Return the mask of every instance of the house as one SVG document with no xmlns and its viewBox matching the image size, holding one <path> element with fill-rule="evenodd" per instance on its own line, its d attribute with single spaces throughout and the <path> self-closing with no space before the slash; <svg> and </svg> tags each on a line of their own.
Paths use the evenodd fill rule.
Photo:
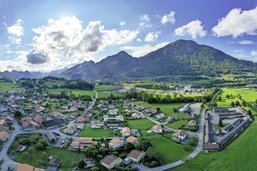
<svg viewBox="0 0 257 171">
<path fill-rule="evenodd" d="M 53 132 L 48 131 L 46 134 L 46 136 L 49 142 L 52 143 L 53 143 L 57 141 L 57 137 L 53 134 Z"/>
<path fill-rule="evenodd" d="M 59 166 L 60 167 L 62 160 L 54 156 L 50 156 L 49 159 L 48 166 L 46 170 L 47 171 L 58 171 Z"/>
<path fill-rule="evenodd" d="M 140 114 L 135 112 L 136 113 L 132 113 L 131 116 L 132 117 L 136 119 L 141 118 L 141 115 Z"/>
<path fill-rule="evenodd" d="M 196 120 L 191 120 L 186 124 L 190 127 L 195 127 L 197 123 Z"/>
<path fill-rule="evenodd" d="M 97 121 L 91 121 L 91 128 L 102 128 L 104 124 L 103 122 Z"/>
<path fill-rule="evenodd" d="M 108 146 L 109 144 L 109 147 L 114 149 L 119 148 L 124 146 L 124 141 L 119 138 L 114 138 L 109 142 Z"/>
<path fill-rule="evenodd" d="M 2 143 L 6 142 L 6 141 L 9 137 L 9 133 L 6 131 L 0 131 L 0 143 Z"/>
<path fill-rule="evenodd" d="M 177 132 L 172 135 L 172 137 L 174 140 L 178 140 L 183 141 L 187 136 L 188 135 L 186 131 L 185 130 L 181 130 Z"/>
<path fill-rule="evenodd" d="M 80 117 L 76 117 L 78 118 L 76 119 L 78 123 L 84 123 L 88 121 L 88 118 L 82 116 L 78 116 Z"/>
<path fill-rule="evenodd" d="M 111 109 L 113 110 L 109 110 L 109 115 L 117 115 L 118 110 L 116 109 Z"/>
<path fill-rule="evenodd" d="M 138 138 L 137 138 L 133 136 L 128 136 L 130 137 L 126 138 L 126 142 L 129 143 L 133 144 L 134 145 L 138 142 Z"/>
<path fill-rule="evenodd" d="M 40 126 L 35 122 L 31 120 L 31 119 L 27 117 L 23 117 L 22 119 L 21 117 L 21 123 L 24 130 L 24 131 L 28 131 L 36 128 L 34 127 L 36 126 Z"/>
<path fill-rule="evenodd" d="M 146 153 L 141 151 L 134 149 L 136 150 L 132 150 L 128 155 L 127 158 L 131 159 L 133 162 L 137 163 L 144 158 L 145 154 Z"/>
<path fill-rule="evenodd" d="M 152 128 L 152 132 L 157 133 L 162 133 L 163 131 L 163 129 L 161 125 L 157 124 L 156 126 L 155 124 Z"/>
<path fill-rule="evenodd" d="M 179 113 L 185 113 L 190 111 L 190 104 L 188 103 L 186 104 L 182 107 L 179 109 Z"/>
<path fill-rule="evenodd" d="M 155 115 L 156 119 L 161 119 L 165 117 L 166 116 L 162 113 L 159 113 Z"/>
<path fill-rule="evenodd" d="M 16 171 L 44 171 L 44 169 L 37 168 L 27 164 L 21 164 L 19 163 L 16 167 Z"/>
<path fill-rule="evenodd" d="M 44 127 L 46 127 L 48 129 L 54 128 L 60 126 L 61 126 L 66 123 L 60 120 L 52 119 L 53 120 L 48 120 L 43 122 Z"/>
<path fill-rule="evenodd" d="M 108 170 L 112 169 L 122 163 L 122 159 L 113 155 L 108 155 L 106 156 L 100 161 L 101 165 L 102 165 L 108 169 L 110 169 Z"/>
<path fill-rule="evenodd" d="M 85 148 L 86 146 L 97 145 L 97 141 L 94 141 L 93 138 L 81 137 L 82 138 L 77 139 L 72 142 L 70 146 L 71 146 L 71 148 L 75 149 L 79 149 L 81 150 Z"/>
<path fill-rule="evenodd" d="M 44 122 L 42 121 L 44 121 L 42 116 L 38 114 L 33 118 L 33 122 L 34 121 L 40 125 Z"/>
<path fill-rule="evenodd" d="M 37 113 L 39 113 L 45 110 L 46 109 L 42 106 L 38 104 L 36 104 L 35 106 L 34 104 L 34 108 Z"/>
<path fill-rule="evenodd" d="M 53 112 L 49 112 L 49 115 L 56 119 L 61 120 L 65 119 L 67 117 L 65 115 L 61 113 L 56 111 L 51 111 Z"/>
<path fill-rule="evenodd" d="M 67 134 L 73 134 L 77 131 L 77 127 L 74 123 L 70 123 L 66 126 L 68 127 L 64 129 L 63 132 Z"/>
<path fill-rule="evenodd" d="M 121 130 L 122 136 L 125 137 L 130 136 L 130 128 L 126 127 L 123 127 Z"/>
</svg>

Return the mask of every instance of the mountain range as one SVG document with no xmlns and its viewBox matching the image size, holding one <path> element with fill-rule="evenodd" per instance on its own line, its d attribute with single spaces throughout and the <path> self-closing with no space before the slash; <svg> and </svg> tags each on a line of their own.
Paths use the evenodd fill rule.
<svg viewBox="0 0 257 171">
<path fill-rule="evenodd" d="M 182 76 L 197 76 L 202 75 L 213 76 L 217 76 L 221 74 L 234 73 L 236 74 L 246 72 L 252 72 L 256 73 L 257 69 L 257 64 L 251 61 L 241 60 L 233 57 L 219 50 L 209 46 L 204 45 L 200 45 L 191 40 L 178 40 L 159 49 L 139 58 L 136 58 L 123 51 L 111 56 L 109 56 L 99 62 L 90 61 L 86 61 L 80 64 L 78 64 L 70 68 L 52 72 L 47 74 L 38 73 L 22 72 L 13 71 L 8 74 L 15 78 L 30 77 L 42 77 L 47 75 L 51 75 L 73 79 L 100 80 L 127 80 L 142 79 L 163 77 Z"/>
</svg>

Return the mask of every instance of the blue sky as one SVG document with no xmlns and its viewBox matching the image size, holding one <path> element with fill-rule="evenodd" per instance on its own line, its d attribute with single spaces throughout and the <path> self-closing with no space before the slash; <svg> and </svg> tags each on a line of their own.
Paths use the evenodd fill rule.
<svg viewBox="0 0 257 171">
<path fill-rule="evenodd" d="M 213 1 L 199 0 L 187 0 L 183 1 L 179 0 L 132 0 L 128 1 L 122 0 L 110 0 L 106 1 L 98 0 L 90 1 L 78 0 L 74 1 L 70 0 L 24 0 L 20 1 L 10 0 L 0 0 L 0 71 L 7 70 L 16 70 L 49 71 L 71 66 L 86 60 L 91 60 L 98 61 L 107 56 L 117 53 L 123 49 L 135 57 L 139 57 L 179 39 L 191 39 L 201 44 L 207 44 L 223 51 L 235 57 L 248 60 L 257 61 L 257 0 L 217 0 Z"/>
</svg>

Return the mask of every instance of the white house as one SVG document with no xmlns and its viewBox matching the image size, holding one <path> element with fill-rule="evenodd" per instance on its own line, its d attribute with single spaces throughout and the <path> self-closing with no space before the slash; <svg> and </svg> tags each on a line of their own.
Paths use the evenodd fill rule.
<svg viewBox="0 0 257 171">
<path fill-rule="evenodd" d="M 130 136 L 130 128 L 126 127 L 123 127 L 121 130 L 122 135 L 123 137 L 127 137 Z"/>
<path fill-rule="evenodd" d="M 177 132 L 172 135 L 172 138 L 175 140 L 184 140 L 187 136 L 188 135 L 186 131 L 185 130 L 181 130 Z"/>
<path fill-rule="evenodd" d="M 100 162 L 103 166 L 110 170 L 111 169 L 112 169 L 116 166 L 122 163 L 122 159 L 113 155 L 108 155 L 104 157 Z"/>
</svg>

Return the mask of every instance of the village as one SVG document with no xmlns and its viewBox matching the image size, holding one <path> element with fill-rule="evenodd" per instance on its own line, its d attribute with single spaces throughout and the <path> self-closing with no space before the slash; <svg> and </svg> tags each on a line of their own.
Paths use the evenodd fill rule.
<svg viewBox="0 0 257 171">
<path fill-rule="evenodd" d="M 197 141 L 198 138 L 196 133 L 199 123 L 200 104 L 197 104 L 197 113 L 193 113 L 189 103 L 183 105 L 177 110 L 177 115 L 186 115 L 183 113 L 191 113 L 186 122 L 185 129 L 176 129 L 166 126 L 170 123 L 176 122 L 179 118 L 171 115 L 167 116 L 161 112 L 161 108 L 145 108 L 139 105 L 135 105 L 131 99 L 97 99 L 97 92 L 90 102 L 77 99 L 57 98 L 51 98 L 36 92 L 26 94 L 26 91 L 11 91 L 5 94 L 1 104 L 1 112 L 0 139 L 2 148 L 6 148 L 6 155 L 3 159 L 3 166 L 6 160 L 11 161 L 12 164 L 5 166 L 18 171 L 28 171 L 36 168 L 26 163 L 17 163 L 14 157 L 25 152 L 32 144 L 30 138 L 34 134 L 40 136 L 40 141 L 36 143 L 36 148 L 43 150 L 50 147 L 63 149 L 67 151 L 76 152 L 95 150 L 98 155 L 88 153 L 79 163 L 80 166 L 74 166 L 74 170 L 81 168 L 98 168 L 99 166 L 108 170 L 115 168 L 124 167 L 134 169 L 133 164 L 142 165 L 143 163 L 153 167 L 161 165 L 161 160 L 153 156 L 149 156 L 146 151 L 150 146 L 146 135 L 162 134 L 169 135 L 169 141 L 181 144 L 186 144 L 191 141 Z M 60 169 L 62 162 L 62 158 L 50 155 L 44 164 L 47 168 L 41 168 L 51 171 Z M 132 123 L 138 121 L 143 123 L 146 121 L 150 122 L 149 127 L 140 127 L 135 128 Z M 95 148 L 101 148 L 102 153 L 94 149 Z"/>
</svg>

